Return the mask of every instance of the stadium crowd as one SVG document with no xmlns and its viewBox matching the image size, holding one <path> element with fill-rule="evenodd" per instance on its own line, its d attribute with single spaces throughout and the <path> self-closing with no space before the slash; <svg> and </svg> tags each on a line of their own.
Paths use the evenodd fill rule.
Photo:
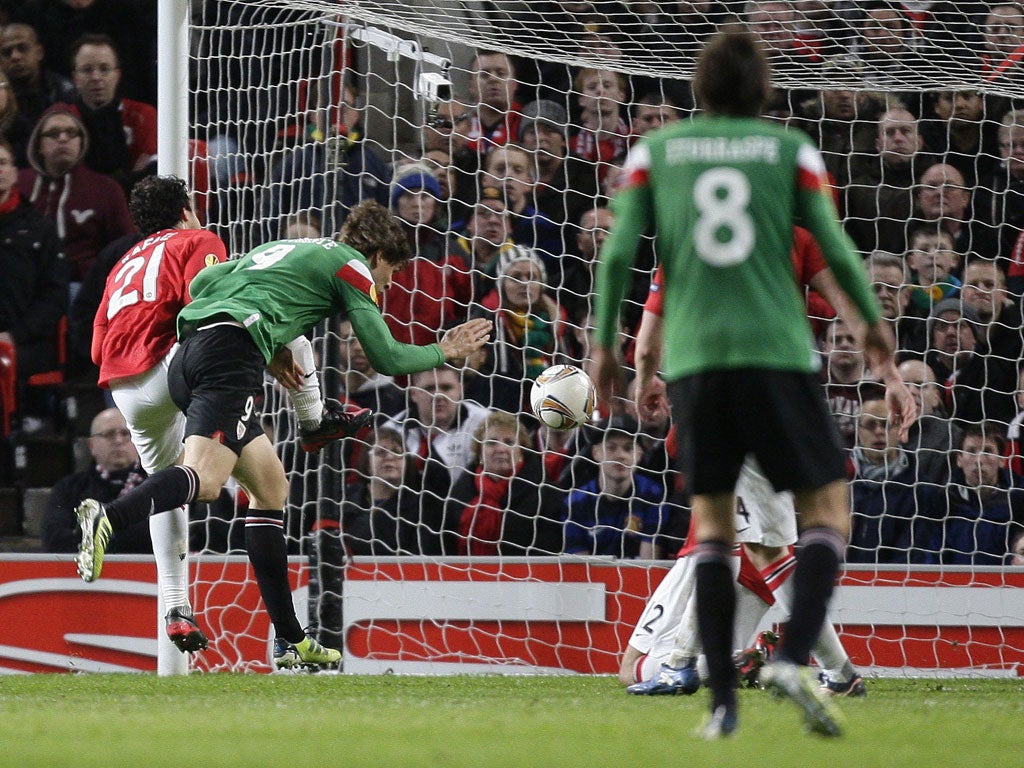
<svg viewBox="0 0 1024 768">
<path fill-rule="evenodd" d="M 217 211 L 222 183 L 247 189 L 247 216 L 265 223 L 265 239 L 334 236 L 353 205 L 374 198 L 401 220 L 415 256 L 380 302 L 397 339 L 423 345 L 467 318 L 486 317 L 495 323 L 493 342 L 458 366 L 393 379 L 373 370 L 345 318 L 330 321 L 317 338 L 327 395 L 373 409 L 380 416 L 371 434 L 308 457 L 295 449 L 288 419 L 268 423 L 292 479 L 289 530 L 295 548 L 306 538 L 324 590 L 346 556 L 402 555 L 587 554 L 625 558 L 672 557 L 686 538 L 686 486 L 671 470 L 672 438 L 668 414 L 640 424 L 630 404 L 601 404 L 600 420 L 572 434 L 548 430 L 527 415 L 530 382 L 547 366 L 563 361 L 588 368 L 594 262 L 614 219 L 610 202 L 626 151 L 640 136 L 696 111 L 686 83 L 587 67 L 570 67 L 479 49 L 450 96 L 433 105 L 412 141 L 394 147 L 389 130 L 369 133 L 365 79 L 346 71 L 338 85 L 338 108 L 323 110 L 314 103 L 244 134 L 206 116 L 196 116 L 193 186 L 212 229 L 229 241 L 232 233 Z M 808 290 L 808 315 L 820 344 L 822 382 L 849 455 L 854 521 L 849 561 L 892 564 L 1010 564 L 1024 523 L 1024 384 L 1020 362 L 1024 348 L 1024 104 L 1006 94 L 1024 93 L 1024 10 L 1019 3 L 753 1 L 673 3 L 554 2 L 534 4 L 550 43 L 607 59 L 679 56 L 719 24 L 740 21 L 759 36 L 781 78 L 856 77 L 859 87 L 778 89 L 769 116 L 807 133 L 823 152 L 844 227 L 862 255 L 885 316 L 896 330 L 902 373 L 918 394 L 921 415 L 904 444 L 886 411 L 881 389 L 834 307 Z M 108 407 L 90 359 L 92 321 L 108 272 L 139 237 L 124 202 L 134 182 L 156 170 L 155 3 L 138 0 L 34 0 L 0 4 L 0 261 L 0 355 L 18 362 L 4 369 L 2 485 L 19 483 L 11 440 L 52 429 L 59 420 L 52 387 L 38 386 L 40 375 L 56 371 L 78 388 L 82 427 Z M 657 257 L 657 243 L 646 242 L 623 308 L 623 325 L 634 336 Z M 242 173 L 216 165 L 214 146 L 265 158 Z M 798 227 L 793 240 L 810 275 L 825 268 L 812 239 Z M 268 383 L 266 412 L 285 407 L 281 391 Z M 225 550 L 233 538 L 223 533 L 215 545 L 193 536 L 193 547 Z M 229 70 L 218 86 L 244 86 L 241 71 Z M 98 446 L 107 432 L 88 433 Z"/>
</svg>

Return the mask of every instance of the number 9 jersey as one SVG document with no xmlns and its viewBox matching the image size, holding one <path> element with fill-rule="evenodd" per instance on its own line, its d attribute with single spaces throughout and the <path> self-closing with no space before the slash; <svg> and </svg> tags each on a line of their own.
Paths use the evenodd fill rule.
<svg viewBox="0 0 1024 768">
<path fill-rule="evenodd" d="M 224 244 L 214 233 L 201 229 L 167 229 L 152 234 L 137 244 L 115 263 L 107 278 L 103 297 L 96 314 L 91 356 L 100 369 L 98 385 L 108 388 L 112 382 L 144 373 L 161 361 L 176 342 L 176 321 L 178 313 L 189 301 L 189 287 L 194 277 L 207 266 L 226 261 L 228 255 Z"/>
</svg>

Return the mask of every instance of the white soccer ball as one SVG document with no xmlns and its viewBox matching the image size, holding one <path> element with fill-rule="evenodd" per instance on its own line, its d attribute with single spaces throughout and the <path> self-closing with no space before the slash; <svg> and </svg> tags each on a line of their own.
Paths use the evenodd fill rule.
<svg viewBox="0 0 1024 768">
<path fill-rule="evenodd" d="M 532 412 L 544 424 L 554 429 L 563 430 L 572 429 L 590 420 L 596 405 L 596 390 L 588 375 L 578 367 L 567 365 L 555 365 L 544 370 L 533 383 L 530 397 Z"/>
</svg>

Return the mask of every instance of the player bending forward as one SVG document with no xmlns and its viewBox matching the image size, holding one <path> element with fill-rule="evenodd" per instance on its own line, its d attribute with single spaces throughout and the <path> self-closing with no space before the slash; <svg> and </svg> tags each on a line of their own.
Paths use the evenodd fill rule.
<svg viewBox="0 0 1024 768">
<path fill-rule="evenodd" d="M 189 287 L 200 270 L 226 260 L 226 247 L 216 235 L 202 229 L 189 200 L 187 188 L 183 180 L 172 176 L 155 176 L 142 179 L 132 190 L 129 207 L 143 240 L 131 248 L 111 269 L 94 323 L 92 358 L 100 369 L 99 386 L 109 387 L 116 405 L 125 417 L 146 473 L 151 475 L 179 462 L 185 430 L 185 418 L 168 391 L 167 370 L 177 350 L 176 317 L 189 300 Z M 187 595 L 188 517 L 183 506 L 149 518 L 161 595 L 168 610 L 165 617 L 166 636 L 183 653 L 206 649 L 208 640 L 196 622 Z M 324 414 L 315 372 L 303 379 L 301 389 L 288 390 L 300 414 L 300 429 L 305 447 L 320 444 L 365 421 L 370 412 L 350 414 L 332 410 Z M 158 656 L 158 673 L 186 673 L 188 665 L 161 652 Z M 304 336 L 288 345 L 312 369 L 312 350 Z"/>
<path fill-rule="evenodd" d="M 131 215 L 144 239 L 132 248 L 111 268 L 95 319 L 91 356 L 99 368 L 99 386 L 110 388 L 113 401 L 124 416 L 144 468 L 149 475 L 173 465 L 180 458 L 185 420 L 168 394 L 166 370 L 177 348 L 175 329 L 176 316 L 188 300 L 188 286 L 201 269 L 226 260 L 226 247 L 216 235 L 201 229 L 183 181 L 173 177 L 148 177 L 134 186 L 129 201 Z M 161 597 L 166 608 L 165 625 L 167 637 L 183 653 L 207 648 L 207 639 L 196 623 L 188 597 L 188 518 L 184 506 L 176 506 L 169 512 L 151 517 L 149 521 Z M 159 654 L 158 672 L 187 672 L 187 663 Z"/>
<path fill-rule="evenodd" d="M 284 468 L 264 430 L 256 405 L 263 393 L 264 368 L 277 360 L 280 381 L 295 390 L 312 366 L 287 364 L 286 344 L 309 332 L 318 321 L 345 311 L 375 370 L 393 376 L 429 369 L 462 358 L 481 347 L 489 338 L 491 323 L 480 318 L 448 330 L 439 343 L 419 347 L 396 342 L 386 327 L 377 302 L 377 292 L 390 286 L 392 275 L 412 257 L 401 227 L 382 206 L 368 201 L 356 207 L 349 215 L 337 239 L 275 241 L 256 248 L 240 259 L 205 269 L 191 283 L 192 302 L 178 315 L 179 348 L 167 370 L 169 396 L 186 415 L 184 455 L 181 465 L 159 471 L 130 492 L 107 505 L 88 499 L 75 510 L 83 533 L 77 562 L 80 575 L 88 583 L 99 577 L 111 532 L 193 501 L 214 501 L 228 477 L 233 475 L 251 499 L 245 526 L 246 550 L 276 635 L 273 654 L 276 667 L 338 664 L 341 652 L 324 647 L 302 629 L 292 604 L 283 526 L 288 483 Z"/>
<path fill-rule="evenodd" d="M 795 563 L 790 546 L 798 539 L 791 493 L 775 493 L 752 459 L 747 459 L 737 483 L 736 531 L 738 544 L 733 561 L 737 584 L 737 605 L 733 647 L 746 648 L 769 607 L 777 601 L 788 617 L 791 608 L 792 586 L 790 579 Z M 694 694 L 700 686 L 698 663 L 700 646 L 697 628 L 694 582 L 695 570 L 691 544 L 687 544 L 648 602 L 623 653 L 619 676 L 631 694 L 646 695 Z M 861 696 L 867 694 L 862 677 L 856 672 L 834 628 L 826 621 L 812 652 L 822 670 L 822 690 L 832 695 Z M 740 671 L 752 677 L 766 658 L 750 659 L 748 651 L 739 657 L 752 668 Z"/>
</svg>

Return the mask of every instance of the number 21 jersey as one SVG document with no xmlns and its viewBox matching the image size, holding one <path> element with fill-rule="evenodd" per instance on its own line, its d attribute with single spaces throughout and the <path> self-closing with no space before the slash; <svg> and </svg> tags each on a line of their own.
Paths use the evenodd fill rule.
<svg viewBox="0 0 1024 768">
<path fill-rule="evenodd" d="M 164 357 L 176 341 L 176 317 L 189 300 L 189 284 L 203 268 L 227 260 L 226 248 L 217 235 L 202 229 L 169 229 L 152 234 L 136 245 L 114 264 L 108 276 L 103 297 L 96 314 L 91 356 L 100 369 L 99 386 L 106 387 L 117 380 L 138 375 L 150 369 Z"/>
</svg>

